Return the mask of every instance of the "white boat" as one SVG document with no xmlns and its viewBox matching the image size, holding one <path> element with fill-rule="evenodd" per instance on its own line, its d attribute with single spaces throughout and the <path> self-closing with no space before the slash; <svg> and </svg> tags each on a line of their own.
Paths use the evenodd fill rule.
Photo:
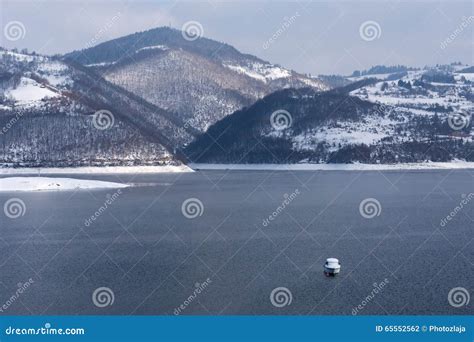
<svg viewBox="0 0 474 342">
<path fill-rule="evenodd" d="M 326 276 L 334 276 L 340 272 L 341 265 L 340 264 L 338 259 L 334 258 L 329 258 L 326 261 L 325 265 L 324 263 L 324 272 Z"/>
</svg>

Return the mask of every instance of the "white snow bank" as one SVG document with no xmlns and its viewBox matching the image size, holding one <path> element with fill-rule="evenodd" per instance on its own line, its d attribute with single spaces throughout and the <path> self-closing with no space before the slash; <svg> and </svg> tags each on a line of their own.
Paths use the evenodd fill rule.
<svg viewBox="0 0 474 342">
<path fill-rule="evenodd" d="M 153 46 L 148 46 L 141 48 L 137 50 L 136 49 L 136 54 L 137 53 L 144 50 L 152 50 L 157 49 L 165 51 L 170 49 L 169 48 L 169 47 L 165 45 L 155 45 Z"/>
<path fill-rule="evenodd" d="M 7 97 L 10 96 L 16 101 L 22 104 L 29 104 L 27 103 L 38 101 L 48 97 L 57 97 L 58 94 L 45 87 L 42 88 L 37 82 L 33 80 L 28 78 L 22 77 L 19 84 L 17 88 L 9 90 L 6 93 Z"/>
<path fill-rule="evenodd" d="M 88 189 L 120 188 L 129 187 L 129 185 L 120 183 L 109 182 L 105 181 L 89 180 L 66 178 L 38 177 L 10 177 L 0 179 L 0 192 L 13 191 L 26 191 L 65 190 Z"/>
<path fill-rule="evenodd" d="M 350 164 L 311 164 L 307 163 L 303 164 L 189 164 L 189 166 L 195 170 L 263 170 L 286 171 L 298 171 L 325 170 L 330 171 L 345 170 L 349 171 L 353 170 L 357 171 L 386 170 L 414 170 L 437 169 L 474 169 L 474 162 L 456 161 L 443 163 L 439 162 L 413 163 L 387 164 L 364 164 L 360 163 Z"/>
<path fill-rule="evenodd" d="M 286 69 L 276 66 L 269 64 L 254 63 L 248 66 L 225 64 L 223 65 L 228 68 L 241 74 L 244 74 L 252 78 L 256 79 L 265 83 L 270 80 L 273 80 L 283 78 L 287 78 L 291 76 L 291 73 Z"/>
<path fill-rule="evenodd" d="M 169 165 L 167 166 L 115 166 L 93 167 L 83 167 L 61 168 L 0 168 L 0 174 L 9 174 L 13 175 L 22 174 L 35 174 L 39 175 L 44 174 L 116 174 L 139 173 L 165 173 L 188 172 L 193 172 L 192 169 L 185 165 L 173 166 Z"/>
</svg>

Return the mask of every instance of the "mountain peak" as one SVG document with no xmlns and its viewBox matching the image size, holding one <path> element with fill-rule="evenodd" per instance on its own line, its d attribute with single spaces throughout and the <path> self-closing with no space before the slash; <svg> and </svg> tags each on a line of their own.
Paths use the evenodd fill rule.
<svg viewBox="0 0 474 342">
<path fill-rule="evenodd" d="M 184 32 L 167 26 L 163 26 L 135 33 L 108 41 L 99 44 L 95 46 L 80 50 L 73 51 L 64 56 L 85 65 L 91 64 L 110 63 L 129 57 L 138 50 L 149 47 L 163 45 L 173 49 L 182 49 L 203 56 L 207 58 L 223 60 L 228 59 L 234 59 L 243 56 L 261 61 L 254 56 L 242 54 L 235 48 L 227 44 L 203 37 L 199 37 L 199 39 L 187 39 Z"/>
</svg>

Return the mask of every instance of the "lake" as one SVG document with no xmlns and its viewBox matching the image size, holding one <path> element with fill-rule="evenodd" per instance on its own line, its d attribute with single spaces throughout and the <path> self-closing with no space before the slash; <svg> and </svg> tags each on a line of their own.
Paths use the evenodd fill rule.
<svg viewBox="0 0 474 342">
<path fill-rule="evenodd" d="M 51 315 L 75 314 L 166 315 L 180 314 L 207 315 L 259 314 L 291 315 L 320 314 L 361 315 L 410 314 L 474 314 L 473 305 L 452 306 L 452 289 L 462 287 L 472 294 L 474 279 L 474 197 L 474 170 L 374 171 L 220 171 L 160 174 L 70 175 L 66 177 L 113 181 L 133 184 L 131 188 L 85 191 L 0 193 L 1 206 L 13 197 L 25 203 L 23 215 L 13 219 L 0 212 L 0 302 L 1 314 L 14 315 L 44 314 Z M 325 277 L 322 266 L 328 257 L 339 258 L 342 273 L 335 277 Z"/>
</svg>

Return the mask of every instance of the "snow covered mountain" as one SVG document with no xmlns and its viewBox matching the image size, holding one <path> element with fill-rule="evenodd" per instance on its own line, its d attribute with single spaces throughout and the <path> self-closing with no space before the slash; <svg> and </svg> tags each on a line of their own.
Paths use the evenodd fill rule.
<svg viewBox="0 0 474 342">
<path fill-rule="evenodd" d="M 367 163 L 386 163 L 465 160 L 474 161 L 474 149 L 472 116 L 474 112 L 474 71 L 472 67 L 456 64 L 419 69 L 399 67 L 378 67 L 344 79 L 338 76 L 327 77 L 332 83 L 347 84 L 324 92 L 319 82 L 240 53 L 228 45 L 203 39 L 200 45 L 189 45 L 178 40 L 173 29 L 161 29 L 144 36 L 144 44 L 122 59 L 120 52 L 108 45 L 79 53 L 74 59 L 83 63 L 84 55 L 91 59 L 88 67 L 73 60 L 0 49 L 0 166 L 158 165 L 179 164 L 183 161 L 229 163 L 298 163 L 302 162 Z M 163 40 L 162 30 L 169 33 L 168 40 L 156 42 L 157 37 Z M 310 81 L 313 87 L 301 87 Z"/>
<path fill-rule="evenodd" d="M 193 138 L 193 132 L 182 128 L 183 124 L 169 113 L 138 98 L 107 82 L 87 69 L 67 63 L 55 58 L 11 51 L 1 49 L 0 54 L 0 165 L 15 166 L 55 166 L 161 164 L 181 164 L 174 154 L 174 148 Z"/>
<path fill-rule="evenodd" d="M 324 162 L 347 163 L 357 162 L 372 163 L 385 163 L 466 160 L 474 161 L 473 127 L 471 118 L 474 112 L 473 74 L 463 71 L 466 67 L 451 65 L 393 74 L 377 74 L 380 80 L 370 75 L 352 78 L 353 83 L 327 92 L 317 93 L 310 89 L 286 90 L 272 94 L 247 109 L 239 111 L 210 127 L 206 134 L 199 137 L 186 151 L 189 158 L 196 162 L 223 163 L 271 163 Z"/>
<path fill-rule="evenodd" d="M 168 27 L 162 27 L 134 34 L 109 41 L 87 49 L 68 53 L 66 57 L 97 71 L 107 80 L 141 97 L 151 103 L 172 112 L 187 125 L 203 133 L 209 126 L 237 110 L 249 105 L 271 92 L 285 88 L 312 87 L 317 90 L 326 90 L 330 88 L 324 82 L 272 64 L 251 55 L 241 53 L 230 45 L 202 37 L 198 39 L 186 39 L 182 32 Z"/>
</svg>

